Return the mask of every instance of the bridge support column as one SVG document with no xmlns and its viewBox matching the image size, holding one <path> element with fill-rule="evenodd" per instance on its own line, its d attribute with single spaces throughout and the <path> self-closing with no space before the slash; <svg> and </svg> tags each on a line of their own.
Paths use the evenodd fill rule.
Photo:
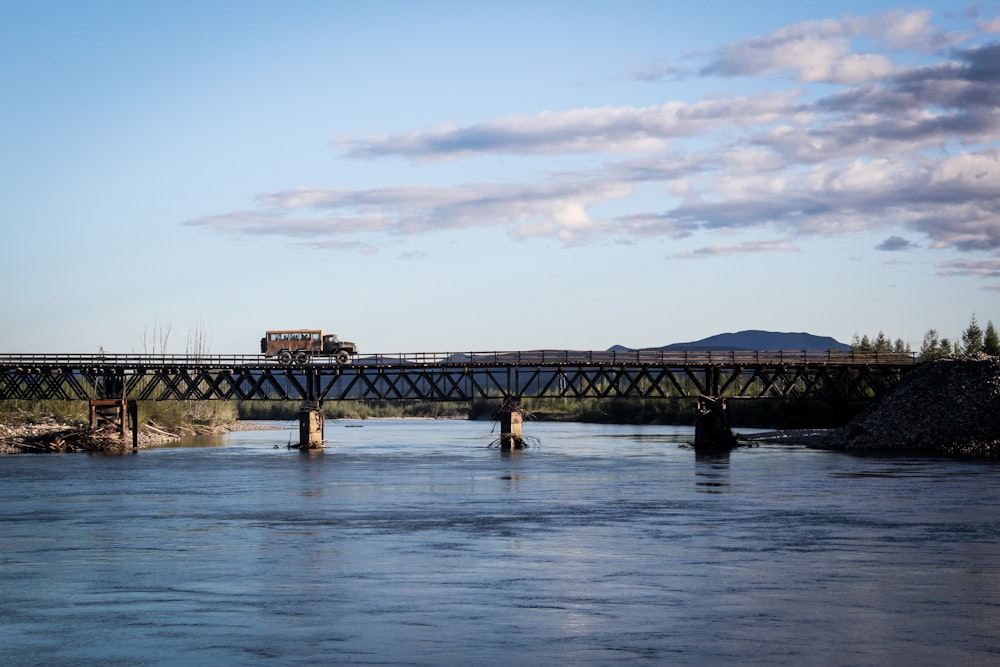
<svg viewBox="0 0 1000 667">
<path fill-rule="evenodd" d="M 320 404 L 316 403 L 308 403 L 302 407 L 298 413 L 300 439 L 299 444 L 299 449 L 319 449 L 323 447 L 325 414 Z"/>
<path fill-rule="evenodd" d="M 695 451 L 706 451 L 729 450 L 737 446 L 738 442 L 729 425 L 725 399 L 717 396 L 703 396 L 698 398 L 698 416 L 695 426 Z"/>
<path fill-rule="evenodd" d="M 523 413 L 517 400 L 508 400 L 498 412 L 498 417 L 500 424 L 500 451 L 508 451 L 515 449 L 523 449 L 524 445 L 523 436 Z"/>
<path fill-rule="evenodd" d="M 133 452 L 137 452 L 138 448 L 138 435 L 139 431 L 138 412 L 138 404 L 136 400 L 127 400 L 127 406 L 128 418 L 131 425 L 132 437 L 132 446 Z"/>
<path fill-rule="evenodd" d="M 92 431 L 105 424 L 112 424 L 116 431 L 119 439 L 124 439 L 128 420 L 127 401 L 123 399 L 90 399 L 90 427 Z"/>
</svg>

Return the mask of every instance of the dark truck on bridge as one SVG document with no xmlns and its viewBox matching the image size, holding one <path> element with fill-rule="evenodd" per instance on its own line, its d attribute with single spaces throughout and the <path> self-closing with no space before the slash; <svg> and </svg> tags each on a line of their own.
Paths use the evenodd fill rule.
<svg viewBox="0 0 1000 667">
<path fill-rule="evenodd" d="M 298 330 L 283 330 L 267 331 L 260 343 L 261 352 L 269 357 L 276 357 L 278 362 L 285 365 L 293 363 L 307 365 L 313 357 L 322 357 L 331 358 L 340 364 L 350 363 L 353 356 L 357 354 L 357 346 L 354 342 L 339 341 L 337 334 L 326 334 L 321 330 Z"/>
</svg>

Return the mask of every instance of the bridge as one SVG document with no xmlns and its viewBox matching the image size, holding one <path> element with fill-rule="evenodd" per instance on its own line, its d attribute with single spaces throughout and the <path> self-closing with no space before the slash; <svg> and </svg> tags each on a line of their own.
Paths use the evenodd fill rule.
<svg viewBox="0 0 1000 667">
<path fill-rule="evenodd" d="M 691 398 L 873 400 L 892 388 L 917 361 L 911 353 L 784 351 L 590 351 L 538 350 L 507 352 L 410 353 L 362 355 L 349 364 L 337 364 L 333 359 L 314 357 L 306 364 L 286 365 L 261 355 L 175 355 L 107 354 L 96 355 L 0 354 L 0 400 L 89 400 L 93 422 L 102 409 L 117 408 L 124 435 L 125 410 L 136 411 L 136 400 L 277 400 L 302 402 L 300 441 L 303 446 L 322 440 L 322 401 L 467 401 L 501 398 L 507 407 L 501 412 L 501 433 L 521 436 L 518 401 L 523 398 Z"/>
</svg>

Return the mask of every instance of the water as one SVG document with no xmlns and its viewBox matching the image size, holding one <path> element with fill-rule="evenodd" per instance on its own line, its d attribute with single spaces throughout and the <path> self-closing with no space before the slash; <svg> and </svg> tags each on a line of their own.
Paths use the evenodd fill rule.
<svg viewBox="0 0 1000 667">
<path fill-rule="evenodd" d="M 293 431 L 248 432 L 125 456 L 50 455 L 0 457 L 0 664 L 9 665 L 654 665 L 991 665 L 1000 662 L 1000 472 L 997 463 L 909 457 L 862 457 L 775 444 L 735 451 L 726 459 L 699 460 L 680 444 L 693 439 L 690 428 L 527 423 L 525 433 L 541 441 L 528 451 L 505 454 L 487 447 L 496 435 L 485 422 L 389 420 L 327 423 L 332 449 L 311 455 L 284 448 Z"/>
</svg>

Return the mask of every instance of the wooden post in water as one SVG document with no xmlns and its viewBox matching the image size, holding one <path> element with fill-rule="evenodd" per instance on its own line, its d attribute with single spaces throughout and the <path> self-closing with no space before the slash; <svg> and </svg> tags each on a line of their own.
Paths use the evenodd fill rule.
<svg viewBox="0 0 1000 667">
<path fill-rule="evenodd" d="M 509 451 L 513 449 L 520 449 L 524 448 L 523 435 L 523 414 L 517 399 L 509 399 L 498 412 L 500 427 L 500 451 Z"/>
</svg>

